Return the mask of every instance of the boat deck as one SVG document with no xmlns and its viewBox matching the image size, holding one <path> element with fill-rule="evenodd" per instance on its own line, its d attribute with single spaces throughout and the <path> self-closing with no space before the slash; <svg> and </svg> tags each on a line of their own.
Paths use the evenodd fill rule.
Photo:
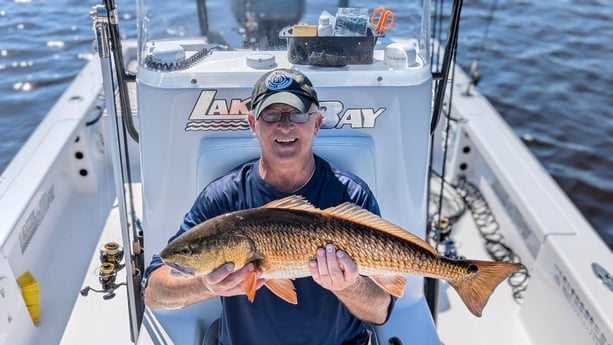
<svg viewBox="0 0 613 345">
<path fill-rule="evenodd" d="M 471 314 L 452 287 L 441 281 L 439 295 L 439 313 L 437 319 L 437 326 L 441 342 L 446 345 L 461 344 L 486 345 L 491 344 L 508 345 L 533 344 L 524 329 L 519 314 L 521 305 L 512 298 L 513 291 L 507 280 L 501 282 L 492 295 L 483 311 L 482 317 L 478 318 Z M 476 225 L 470 214 L 466 212 L 454 227 L 456 244 L 460 255 L 474 259 L 489 259 Z"/>
<path fill-rule="evenodd" d="M 116 295 L 110 299 L 103 299 L 104 294 L 90 291 L 87 296 L 78 296 L 60 344 L 83 344 L 84 339 L 92 339 L 97 344 L 129 343 L 131 337 L 127 290 L 126 286 L 122 285 L 114 291 Z M 96 289 L 102 289 L 98 277 L 100 263 L 100 250 L 105 243 L 112 242 L 122 244 L 121 227 L 119 209 L 115 201 L 99 240 L 91 259 L 90 264 L 82 284 L 82 288 L 90 287 Z M 133 188 L 135 195 L 135 204 L 136 210 L 141 210 L 140 184 L 135 184 Z M 117 272 L 116 284 L 126 283 L 125 268 Z M 92 323 L 99 326 L 92 328 Z"/>
</svg>

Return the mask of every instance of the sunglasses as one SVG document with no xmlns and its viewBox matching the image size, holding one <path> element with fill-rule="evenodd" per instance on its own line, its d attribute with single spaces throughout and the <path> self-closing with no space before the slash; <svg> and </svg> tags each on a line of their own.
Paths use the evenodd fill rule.
<svg viewBox="0 0 613 345">
<path fill-rule="evenodd" d="M 260 114 L 260 118 L 264 121 L 268 123 L 275 123 L 281 121 L 283 114 L 287 114 L 290 122 L 302 124 L 308 122 L 309 116 L 317 112 L 302 113 L 298 112 L 284 112 L 276 110 L 265 110 Z"/>
</svg>

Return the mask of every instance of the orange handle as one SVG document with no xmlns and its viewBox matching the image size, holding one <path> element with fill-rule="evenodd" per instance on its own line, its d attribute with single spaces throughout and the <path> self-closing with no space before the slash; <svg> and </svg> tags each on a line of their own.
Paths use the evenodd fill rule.
<svg viewBox="0 0 613 345">
<path fill-rule="evenodd" d="M 386 9 L 382 7 L 378 7 L 373 10 L 373 13 L 371 17 L 371 21 L 376 31 L 381 32 L 387 31 L 391 29 L 395 21 L 395 16 L 393 12 Z"/>
</svg>

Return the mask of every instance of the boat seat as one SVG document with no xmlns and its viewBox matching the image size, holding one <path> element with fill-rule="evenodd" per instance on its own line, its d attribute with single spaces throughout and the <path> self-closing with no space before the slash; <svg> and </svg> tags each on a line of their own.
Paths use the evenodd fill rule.
<svg viewBox="0 0 613 345">
<path fill-rule="evenodd" d="M 197 168 L 197 194 L 214 179 L 223 175 L 229 171 L 245 162 L 260 157 L 259 145 L 256 139 L 252 138 L 204 137 L 201 142 L 200 151 Z M 351 172 L 360 177 L 369 185 L 376 197 L 376 181 L 372 138 L 363 136 L 326 137 L 317 137 L 313 144 L 313 152 L 338 168 Z"/>
<path fill-rule="evenodd" d="M 204 336 L 202 343 L 202 345 L 218 345 L 219 329 L 219 325 L 220 319 L 218 318 L 209 326 Z"/>
<path fill-rule="evenodd" d="M 256 158 L 260 156 L 260 147 L 256 138 L 250 137 L 204 137 L 200 143 L 199 154 L 197 166 L 197 184 L 195 193 L 199 193 L 207 184 L 243 163 Z M 372 139 L 367 136 L 321 136 L 314 139 L 313 149 L 316 154 L 329 162 L 336 167 L 353 173 L 362 178 L 371 188 L 376 196 L 376 183 L 374 156 Z M 204 343 L 207 337 L 212 338 L 210 325 L 204 332 Z M 217 315 L 206 315 L 208 320 Z M 219 309 L 215 308 L 214 312 L 219 314 Z M 215 325 L 216 320 L 211 325 Z"/>
</svg>

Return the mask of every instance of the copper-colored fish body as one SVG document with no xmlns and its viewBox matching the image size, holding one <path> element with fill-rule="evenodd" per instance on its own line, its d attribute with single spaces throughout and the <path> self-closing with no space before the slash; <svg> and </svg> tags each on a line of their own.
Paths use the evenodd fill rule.
<svg viewBox="0 0 613 345">
<path fill-rule="evenodd" d="M 361 274 L 369 277 L 388 293 L 398 297 L 402 295 L 406 281 L 402 273 L 416 274 L 446 280 L 456 289 L 471 312 L 478 316 L 496 286 L 509 274 L 519 269 L 519 265 L 507 263 L 469 260 L 453 260 L 442 257 L 427 243 L 409 232 L 351 203 L 346 203 L 324 210 L 315 208 L 301 197 L 292 196 L 268 204 L 262 207 L 234 212 L 208 220 L 187 232 L 168 245 L 161 254 L 162 260 L 179 267 L 186 267 L 198 274 L 206 274 L 228 262 L 232 262 L 238 270 L 250 261 L 263 270 L 263 278 L 267 279 L 266 286 L 279 296 L 292 303 L 297 302 L 290 279 L 311 276 L 307 265 L 315 256 L 317 249 L 329 244 L 347 253 L 355 262 Z M 252 290 L 254 279 L 245 284 L 245 291 Z"/>
</svg>

